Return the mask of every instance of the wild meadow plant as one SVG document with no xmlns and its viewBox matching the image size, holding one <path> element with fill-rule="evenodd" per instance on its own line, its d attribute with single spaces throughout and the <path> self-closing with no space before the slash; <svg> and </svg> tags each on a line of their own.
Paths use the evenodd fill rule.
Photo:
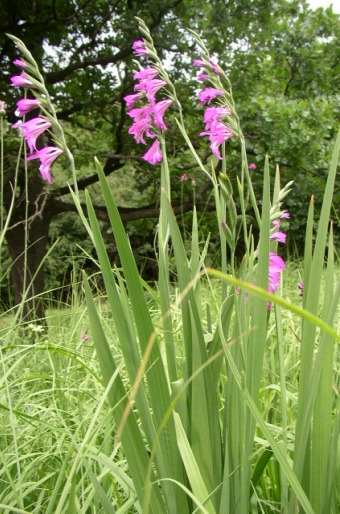
<svg viewBox="0 0 340 514">
<path fill-rule="evenodd" d="M 100 506 L 95 512 L 189 513 L 193 512 L 226 514 L 265 512 L 336 514 L 340 508 L 340 438 L 337 352 L 340 336 L 333 327 L 339 302 L 340 282 L 336 283 L 330 210 L 340 147 L 340 135 L 336 143 L 327 181 L 321 213 L 316 223 L 311 200 L 307 221 L 301 305 L 285 300 L 281 277 L 285 264 L 278 252 L 278 244 L 285 242 L 285 234 L 281 229 L 282 220 L 289 217 L 283 202 L 292 184 L 281 187 L 278 169 L 271 189 L 268 158 L 263 169 L 263 195 L 257 200 L 252 185 L 253 164 L 248 165 L 245 142 L 227 75 L 209 53 L 199 36 L 190 30 L 199 50 L 193 65 L 201 70 L 198 79 L 203 85 L 198 95 L 202 109 L 202 138 L 208 137 L 212 156 L 207 164 L 202 162 L 187 133 L 184 114 L 175 89 L 156 51 L 149 31 L 142 20 L 138 19 L 141 36 L 133 45 L 136 57 L 134 93 L 124 97 L 132 123 L 129 132 L 136 142 L 149 146 L 142 159 L 160 168 L 160 210 L 157 241 L 158 277 L 157 287 L 154 291 L 142 281 L 115 202 L 99 162 L 95 163 L 122 267 L 112 269 L 90 196 L 86 191 L 86 215 L 82 208 L 76 185 L 76 175 L 72 157 L 35 61 L 22 42 L 12 37 L 23 56 L 15 64 L 24 70 L 11 81 L 35 97 L 17 102 L 20 116 L 39 104 L 43 116 L 15 124 L 27 141 L 30 153 L 26 160 L 39 159 L 42 177 L 51 182 L 51 164 L 62 153 L 71 160 L 74 182 L 73 198 L 95 247 L 106 291 L 108 304 L 122 358 L 114 353 L 91 286 L 91 277 L 83 276 L 90 330 L 114 422 L 114 452 L 122 451 L 125 465 L 112 471 L 111 481 L 120 485 L 123 471 L 129 494 L 125 502 L 117 502 L 118 485 L 108 494 L 107 475 L 98 473 L 95 465 L 85 467 L 86 436 L 78 457 L 72 466 L 63 468 L 67 476 L 64 488 L 60 488 L 62 473 L 58 478 L 58 487 L 44 512 L 85 512 L 86 502 L 76 501 L 76 477 L 82 464 Z M 193 210 L 190 249 L 188 253 L 171 204 L 171 177 L 167 151 L 167 124 L 172 117 L 198 168 L 211 183 L 216 207 L 217 229 L 220 241 L 221 265 L 218 270 L 205 267 L 205 257 L 209 249 L 209 236 L 202 244 L 199 234 L 197 212 Z M 235 192 L 228 174 L 226 156 L 230 137 L 240 142 L 240 171 Z M 293 363 L 284 320 L 287 313 L 297 316 L 301 323 Z M 36 138 L 45 130 L 51 131 L 56 146 L 36 150 Z M 255 240 L 245 212 L 252 208 L 259 231 L 259 242 Z M 240 265 L 235 262 L 236 242 L 241 233 L 246 253 Z M 169 273 L 170 257 L 174 257 L 177 280 L 175 297 Z M 217 163 L 221 163 L 221 172 L 217 173 Z"/>
</svg>

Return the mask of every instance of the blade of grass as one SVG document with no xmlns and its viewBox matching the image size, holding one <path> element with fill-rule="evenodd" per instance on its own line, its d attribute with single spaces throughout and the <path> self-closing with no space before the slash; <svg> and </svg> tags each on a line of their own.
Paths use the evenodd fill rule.
<svg viewBox="0 0 340 514">
<path fill-rule="evenodd" d="M 130 414 L 127 419 L 121 437 L 122 443 L 126 457 L 140 503 L 143 503 L 144 490 L 145 486 L 145 478 L 147 474 L 149 457 L 134 416 Z M 104 333 L 92 296 L 91 290 L 85 276 L 84 278 L 84 285 L 89 317 L 93 333 L 93 337 L 104 381 L 106 385 L 110 382 L 112 375 L 117 372 L 117 367 L 115 363 Z M 108 395 L 111 405 L 115 407 L 114 411 L 114 415 L 117 426 L 123 416 L 127 401 L 124 386 L 118 374 L 114 386 L 110 390 Z M 158 487 L 153 487 L 150 501 L 150 512 L 157 514 L 164 511 L 165 506 Z"/>
</svg>

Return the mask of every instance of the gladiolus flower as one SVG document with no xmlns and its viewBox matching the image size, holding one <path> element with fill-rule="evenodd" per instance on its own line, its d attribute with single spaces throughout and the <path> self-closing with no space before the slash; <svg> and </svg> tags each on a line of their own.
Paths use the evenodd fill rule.
<svg viewBox="0 0 340 514">
<path fill-rule="evenodd" d="M 136 56 L 140 56 L 147 55 L 148 53 L 145 44 L 143 40 L 137 40 L 133 43 L 132 47 L 134 51 Z"/>
<path fill-rule="evenodd" d="M 282 218 L 290 219 L 288 218 L 290 218 L 290 214 L 289 211 L 284 210 L 283 212 L 282 210 L 281 217 Z"/>
<path fill-rule="evenodd" d="M 216 73 L 216 74 L 220 74 L 220 71 L 218 65 L 216 65 L 210 58 L 209 60 L 211 64 L 211 67 L 212 71 Z"/>
<path fill-rule="evenodd" d="M 17 87 L 34 87 L 33 83 L 31 81 L 27 75 L 26 76 L 25 72 L 22 72 L 20 75 L 14 76 L 11 77 L 11 85 Z"/>
<path fill-rule="evenodd" d="M 133 135 L 136 142 L 146 144 L 144 137 L 145 133 L 147 137 L 154 138 L 155 134 L 150 131 L 152 124 L 152 120 L 150 116 L 143 116 L 145 117 L 139 116 L 141 117 L 136 118 L 133 124 L 130 128 L 128 133 Z"/>
<path fill-rule="evenodd" d="M 13 61 L 13 63 L 14 65 L 23 69 L 25 69 L 27 67 L 26 63 L 23 59 L 19 58 L 18 58 Z"/>
<path fill-rule="evenodd" d="M 51 185 L 52 181 L 51 176 L 50 170 L 51 172 L 51 167 L 56 158 L 60 156 L 64 151 L 58 147 L 46 147 L 40 150 L 39 150 L 34 154 L 26 158 L 27 161 L 34 159 L 40 159 L 41 163 L 39 170 L 44 180 L 47 180 Z"/>
<path fill-rule="evenodd" d="M 284 270 L 285 266 L 285 264 L 282 258 L 273 252 L 270 252 L 269 263 L 269 271 L 272 272 L 280 272 Z"/>
<path fill-rule="evenodd" d="M 255 170 L 257 167 L 255 163 L 250 163 L 248 167 L 250 170 Z"/>
<path fill-rule="evenodd" d="M 277 232 L 273 232 L 270 236 L 270 240 L 277 241 L 283 243 L 287 242 L 286 241 L 286 235 L 285 233 L 280 231 L 275 231 Z"/>
<path fill-rule="evenodd" d="M 15 128 L 19 128 L 20 133 L 25 137 L 31 153 L 36 149 L 36 142 L 38 137 L 47 129 L 51 127 L 52 123 L 48 120 L 42 117 L 38 117 L 25 122 L 18 122 L 12 125 Z"/>
<path fill-rule="evenodd" d="M 162 154 L 159 141 L 155 140 L 150 149 L 141 157 L 148 162 L 153 165 L 155 165 L 159 162 L 161 162 L 163 157 Z"/>
<path fill-rule="evenodd" d="M 167 127 L 163 119 L 163 117 L 165 112 L 171 104 L 173 100 L 167 99 L 154 104 L 153 108 L 154 116 L 154 122 L 157 127 L 164 130 L 167 130 Z"/>
<path fill-rule="evenodd" d="M 37 99 L 22 99 L 17 102 L 17 109 L 15 112 L 16 116 L 20 116 L 21 117 L 23 116 L 32 110 L 32 109 L 37 108 L 41 105 L 40 101 Z"/>
<path fill-rule="evenodd" d="M 203 60 L 199 59 L 194 59 L 193 64 L 196 67 L 205 67 L 206 65 L 206 64 Z"/>
<path fill-rule="evenodd" d="M 137 94 L 133 94 L 125 96 L 124 99 L 127 104 L 127 108 L 130 109 L 132 108 L 137 101 L 143 98 L 143 93 L 135 93 Z"/>
<path fill-rule="evenodd" d="M 221 153 L 220 155 L 219 149 L 220 145 L 227 140 L 235 135 L 227 125 L 219 121 L 215 121 L 210 124 L 210 130 L 200 133 L 200 136 L 208 135 L 211 143 L 210 147 L 213 153 L 217 158 L 221 160 L 222 158 Z"/>
<path fill-rule="evenodd" d="M 155 78 L 159 73 L 159 72 L 156 68 L 150 67 L 148 68 L 144 68 L 140 70 L 141 71 L 135 73 L 133 77 L 135 81 L 136 80 L 138 79 L 142 80 Z"/>
<path fill-rule="evenodd" d="M 210 101 L 220 96 L 221 96 L 225 95 L 223 91 L 215 88 L 209 87 L 208 87 L 201 91 L 198 95 L 202 106 L 206 103 L 210 104 Z"/>
<path fill-rule="evenodd" d="M 205 73 L 200 73 L 197 78 L 197 80 L 204 82 L 205 81 L 209 80 L 209 75 Z"/>
<path fill-rule="evenodd" d="M 164 80 L 156 79 L 147 79 L 145 80 L 140 81 L 140 83 L 135 85 L 134 89 L 137 90 L 145 90 L 146 92 L 147 100 L 152 104 L 156 103 L 155 102 L 155 96 L 156 92 L 164 86 L 167 84 Z"/>
<path fill-rule="evenodd" d="M 204 121 L 206 125 L 205 127 L 207 131 L 208 130 L 210 129 L 210 125 L 215 121 L 219 121 L 223 118 L 232 114 L 231 110 L 229 108 L 225 107 L 221 106 L 223 107 L 208 107 L 205 112 L 204 115 Z"/>
<path fill-rule="evenodd" d="M 284 270 L 285 266 L 283 259 L 276 254 L 270 251 L 269 264 L 269 278 L 268 291 L 273 293 L 273 292 L 277 291 L 280 280 L 281 280 L 280 273 Z"/>
</svg>

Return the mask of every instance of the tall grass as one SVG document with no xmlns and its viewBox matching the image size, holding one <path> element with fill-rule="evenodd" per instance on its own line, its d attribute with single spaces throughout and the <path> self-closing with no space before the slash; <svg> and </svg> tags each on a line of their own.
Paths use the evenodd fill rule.
<svg viewBox="0 0 340 514">
<path fill-rule="evenodd" d="M 213 75 L 207 49 L 196 34 L 200 55 L 208 70 L 211 84 L 224 92 L 224 100 L 233 114 L 228 120 L 240 143 L 240 174 L 237 188 L 239 213 L 223 159 L 221 176 L 216 175 L 213 159 L 206 167 L 192 147 L 175 90 L 159 59 L 146 25 L 138 20 L 150 63 L 156 66 L 167 85 L 167 94 L 178 107 L 177 125 L 201 171 L 212 182 L 221 244 L 221 270 L 205 268 L 208 236 L 201 246 L 195 210 L 192 217 L 191 248 L 188 252 L 171 205 L 171 180 L 164 132 L 157 132 L 162 152 L 160 214 L 157 241 L 159 278 L 156 290 L 151 290 L 141 279 L 119 213 L 99 161 L 94 161 L 122 266 L 112 270 L 90 195 L 86 192 L 87 215 L 83 212 L 77 192 L 72 195 L 96 250 L 105 288 L 105 299 L 98 298 L 92 277 L 82 276 L 87 311 L 79 301 L 78 313 L 69 318 L 69 330 L 62 334 L 59 320 L 55 329 L 49 318 L 49 332 L 37 337 L 36 345 L 25 345 L 13 327 L 11 339 L 1 351 L 3 372 L 0 385 L 4 429 L 1 443 L 0 506 L 5 512 L 64 513 L 68 512 L 219 513 L 275 512 L 336 514 L 340 509 L 339 470 L 339 366 L 337 357 L 340 283 L 335 264 L 330 213 L 340 147 L 339 134 L 330 167 L 320 219 L 315 220 L 312 200 L 308 214 L 303 269 L 304 290 L 302 299 L 282 281 L 278 294 L 268 292 L 270 254 L 278 244 L 270 240 L 271 224 L 282 215 L 282 204 L 290 186 L 281 187 L 279 171 L 271 188 L 269 160 L 263 169 L 263 191 L 261 202 L 254 196 L 244 143 L 228 79 L 222 70 Z M 235 235 L 242 232 L 247 252 L 238 270 L 235 263 Z M 254 241 L 245 213 L 251 205 L 260 230 L 260 241 Z M 177 280 L 175 287 L 170 281 L 169 256 L 174 257 Z M 84 343 L 80 335 L 89 330 L 91 338 Z"/>
</svg>

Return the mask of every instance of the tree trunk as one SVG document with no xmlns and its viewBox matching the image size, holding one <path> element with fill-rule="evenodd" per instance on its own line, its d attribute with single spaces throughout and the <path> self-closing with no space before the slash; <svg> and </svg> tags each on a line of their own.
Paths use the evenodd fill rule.
<svg viewBox="0 0 340 514">
<path fill-rule="evenodd" d="M 5 207 L 8 213 L 13 195 L 15 193 L 15 202 L 11 217 L 10 224 L 5 235 L 12 262 L 11 273 L 14 295 L 15 306 L 19 306 L 24 299 L 22 314 L 24 321 L 41 319 L 45 317 L 43 296 L 45 279 L 43 261 L 46 252 L 50 219 L 47 213 L 47 207 L 49 192 L 48 188 L 41 178 L 40 173 L 35 169 L 30 168 L 29 173 L 28 187 L 26 188 L 25 174 L 23 170 L 19 172 L 17 190 L 13 193 L 14 185 L 14 179 L 5 181 L 4 196 Z"/>
<path fill-rule="evenodd" d="M 35 217 L 27 228 L 27 237 L 26 234 L 26 224 L 20 222 L 6 233 L 6 238 L 10 255 L 12 259 L 12 264 L 11 273 L 13 288 L 15 305 L 19 306 L 24 299 L 22 316 L 25 321 L 32 320 L 41 320 L 45 317 L 44 300 L 42 293 L 44 292 L 45 278 L 43 260 L 46 253 L 49 223 L 45 222 L 44 217 Z"/>
</svg>

